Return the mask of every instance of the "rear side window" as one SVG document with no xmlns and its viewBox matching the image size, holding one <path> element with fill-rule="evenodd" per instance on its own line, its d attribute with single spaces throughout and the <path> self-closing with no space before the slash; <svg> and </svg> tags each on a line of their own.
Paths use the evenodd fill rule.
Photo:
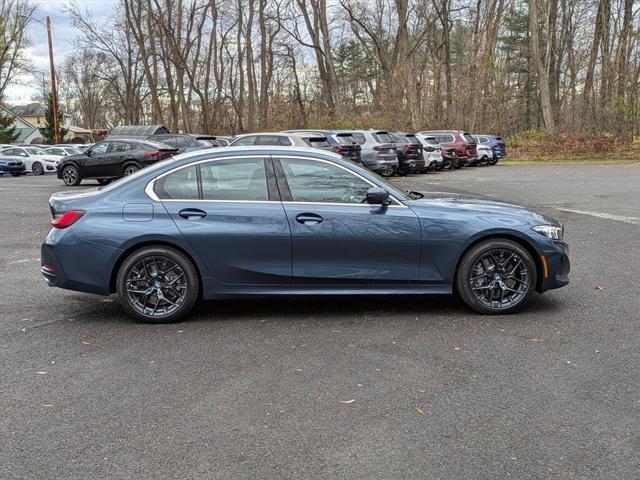
<svg viewBox="0 0 640 480">
<path fill-rule="evenodd" d="M 360 133 L 351 133 L 351 135 L 356 143 L 362 145 L 366 143 L 366 139 L 364 134 Z"/>
<path fill-rule="evenodd" d="M 115 142 L 111 144 L 111 147 L 109 151 L 110 153 L 125 152 L 131 150 L 132 150 L 132 146 L 130 144 L 121 142 Z"/>
<path fill-rule="evenodd" d="M 436 134 L 438 135 L 434 135 L 434 137 L 438 143 L 453 143 L 455 139 L 453 135 L 451 134 Z"/>
<path fill-rule="evenodd" d="M 256 143 L 256 145 L 276 146 L 281 145 L 281 138 L 284 138 L 283 137 L 272 135 L 262 135 Z M 286 145 L 290 145 L 291 144 L 287 141 Z"/>
<path fill-rule="evenodd" d="M 379 132 L 373 134 L 374 139 L 379 143 L 394 143 L 393 137 L 388 133 L 386 132 Z"/>
<path fill-rule="evenodd" d="M 265 165 L 263 159 L 247 159 L 245 160 L 213 161 L 201 165 L 202 196 L 203 200 L 225 200 L 264 201 L 268 200 L 268 192 Z"/>
<path fill-rule="evenodd" d="M 335 139 L 339 144 L 344 145 L 351 145 L 355 143 L 356 143 L 356 141 L 353 134 L 348 134 L 344 133 L 346 134 L 338 134 L 334 136 Z"/>
<path fill-rule="evenodd" d="M 171 173 L 157 180 L 155 184 L 154 190 L 157 196 L 162 200 L 170 199 L 189 200 L 194 200 L 198 199 L 198 187 L 196 166 L 191 166 Z"/>
<path fill-rule="evenodd" d="M 472 142 L 474 141 L 473 137 L 469 134 L 468 133 L 464 133 L 461 135 L 463 139 L 464 140 L 468 142 Z"/>
</svg>

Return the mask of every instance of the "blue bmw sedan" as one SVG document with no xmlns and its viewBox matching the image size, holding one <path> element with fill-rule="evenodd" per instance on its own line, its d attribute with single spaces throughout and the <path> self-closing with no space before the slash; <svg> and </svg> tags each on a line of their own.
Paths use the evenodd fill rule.
<svg viewBox="0 0 640 480">
<path fill-rule="evenodd" d="M 503 314 L 518 311 L 533 294 L 567 285 L 570 265 L 560 222 L 522 207 L 486 199 L 450 194 L 405 192 L 367 170 L 332 153 L 314 149 L 283 147 L 231 147 L 186 153 L 144 169 L 104 188 L 54 194 L 50 200 L 53 227 L 41 247 L 41 272 L 50 286 L 103 295 L 117 293 L 124 311 L 143 322 L 162 323 L 178 320 L 188 313 L 198 299 L 237 298 L 255 296 L 304 295 L 457 294 L 471 309 L 484 314 Z"/>
</svg>

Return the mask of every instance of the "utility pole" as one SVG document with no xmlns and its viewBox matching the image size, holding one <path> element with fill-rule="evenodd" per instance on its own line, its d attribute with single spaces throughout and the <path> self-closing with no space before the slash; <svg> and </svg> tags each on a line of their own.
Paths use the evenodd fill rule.
<svg viewBox="0 0 640 480">
<path fill-rule="evenodd" d="M 52 40 L 52 32 L 51 21 L 49 16 L 46 17 L 46 23 L 32 17 L 25 15 L 20 15 L 20 16 L 37 22 L 46 27 L 48 38 L 48 43 L 50 67 L 51 83 L 51 99 L 54 121 L 53 119 L 54 135 L 55 144 L 61 143 L 60 134 L 60 127 L 58 123 L 58 102 L 55 71 L 54 62 Z"/>
<path fill-rule="evenodd" d="M 58 123 L 58 102 L 57 93 L 55 72 L 52 41 L 51 26 L 50 16 L 46 16 L 46 25 L 48 37 L 49 57 L 50 62 L 51 84 L 51 92 L 53 116 L 55 145 L 61 143 L 60 135 L 60 131 Z"/>
</svg>

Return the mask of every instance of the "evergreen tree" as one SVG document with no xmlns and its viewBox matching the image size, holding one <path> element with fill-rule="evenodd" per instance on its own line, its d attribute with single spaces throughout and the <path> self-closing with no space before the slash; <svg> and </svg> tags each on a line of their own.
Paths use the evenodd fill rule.
<svg viewBox="0 0 640 480">
<path fill-rule="evenodd" d="M 4 116 L 0 113 L 0 144 L 9 144 L 15 142 L 19 136 L 17 132 L 12 118 L 8 116 Z"/>
<path fill-rule="evenodd" d="M 54 144 L 55 142 L 54 122 L 53 103 L 52 97 L 49 93 L 47 96 L 47 106 L 45 110 L 45 118 L 46 126 L 39 129 L 45 144 Z M 69 130 L 62 128 L 63 117 L 61 111 L 58 109 L 58 124 L 60 141 L 61 143 Z"/>
</svg>

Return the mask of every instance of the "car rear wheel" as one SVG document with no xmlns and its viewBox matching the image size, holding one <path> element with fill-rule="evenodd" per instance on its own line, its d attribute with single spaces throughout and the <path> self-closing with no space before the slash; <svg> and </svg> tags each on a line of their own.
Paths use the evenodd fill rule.
<svg viewBox="0 0 640 480">
<path fill-rule="evenodd" d="M 32 165 L 32 173 L 35 175 L 44 175 L 44 169 L 41 163 L 39 162 L 34 162 Z"/>
<path fill-rule="evenodd" d="M 480 242 L 465 253 L 459 264 L 456 276 L 456 286 L 457 292 L 465 303 L 474 310 L 483 314 L 506 314 L 515 312 L 524 306 L 534 292 L 537 279 L 536 265 L 528 251 L 516 242 L 506 239 L 495 238 Z"/>
<path fill-rule="evenodd" d="M 76 186 L 80 184 L 81 180 L 80 174 L 77 168 L 73 165 L 65 166 L 62 172 L 62 178 L 64 183 L 69 186 Z"/>
<path fill-rule="evenodd" d="M 496 165 L 498 162 L 499 158 L 496 157 L 494 158 L 490 161 L 490 165 Z"/>
<path fill-rule="evenodd" d="M 128 176 L 138 171 L 139 169 L 139 167 L 137 165 L 133 164 L 128 164 L 130 165 L 126 165 L 123 170 L 123 176 Z"/>
<path fill-rule="evenodd" d="M 143 322 L 156 324 L 174 322 L 185 316 L 193 307 L 199 295 L 199 282 L 197 273 L 193 264 L 184 254 L 172 248 L 163 246 L 150 246 L 136 251 L 127 257 L 119 269 L 116 281 L 118 295 L 122 306 L 128 314 Z"/>
</svg>

